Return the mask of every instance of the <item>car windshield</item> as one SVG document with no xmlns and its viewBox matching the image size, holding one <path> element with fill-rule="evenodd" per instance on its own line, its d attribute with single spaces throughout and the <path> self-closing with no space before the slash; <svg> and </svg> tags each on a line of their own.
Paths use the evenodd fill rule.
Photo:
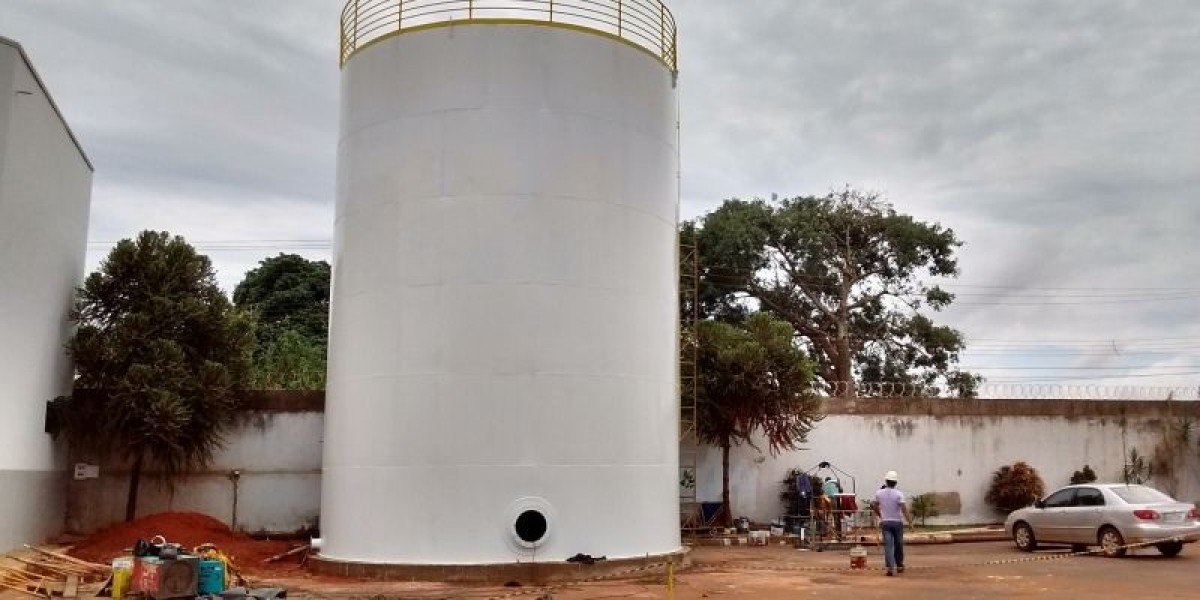
<svg viewBox="0 0 1200 600">
<path fill-rule="evenodd" d="M 1152 488 L 1138 485 L 1112 487 L 1111 489 L 1115 494 L 1127 503 L 1132 504 L 1143 504 L 1167 502 L 1175 502 L 1175 500 L 1169 496 Z"/>
</svg>

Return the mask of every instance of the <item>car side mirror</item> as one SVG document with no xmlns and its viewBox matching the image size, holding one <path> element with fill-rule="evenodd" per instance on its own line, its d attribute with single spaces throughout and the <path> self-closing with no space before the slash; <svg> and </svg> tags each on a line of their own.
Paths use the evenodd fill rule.
<svg viewBox="0 0 1200 600">
<path fill-rule="evenodd" d="M 1039 509 L 1043 509 L 1047 506 L 1043 500 L 1039 500 L 1035 501 L 1034 506 Z"/>
</svg>

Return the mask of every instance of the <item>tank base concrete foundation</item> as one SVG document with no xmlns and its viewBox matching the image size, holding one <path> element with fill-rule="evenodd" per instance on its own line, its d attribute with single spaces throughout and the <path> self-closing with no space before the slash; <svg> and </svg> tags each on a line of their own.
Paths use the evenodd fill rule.
<svg viewBox="0 0 1200 600">
<path fill-rule="evenodd" d="M 370 563 L 337 560 L 322 556 L 313 557 L 309 562 L 313 573 L 382 581 L 428 581 L 498 585 L 516 582 L 525 585 L 539 585 L 579 581 L 601 578 L 628 576 L 635 577 L 643 573 L 662 572 L 670 562 L 678 569 L 690 566 L 690 549 L 684 548 L 678 552 L 634 558 L 608 559 L 589 565 L 562 561 L 552 562 L 447 565 Z"/>
</svg>

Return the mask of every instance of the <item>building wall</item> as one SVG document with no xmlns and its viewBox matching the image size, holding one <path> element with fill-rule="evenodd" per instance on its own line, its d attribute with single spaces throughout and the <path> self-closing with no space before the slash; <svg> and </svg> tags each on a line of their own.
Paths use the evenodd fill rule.
<svg viewBox="0 0 1200 600">
<path fill-rule="evenodd" d="M 5 451 L 0 452 L 0 552 L 27 542 L 37 542 L 61 528 L 65 493 L 61 451 L 44 430 L 45 402 L 70 391 L 70 364 L 62 350 L 69 334 L 68 313 L 75 286 L 80 282 L 85 260 L 92 168 L 19 44 L 0 37 L 0 333 L 0 415 L 0 437 Z"/>
<path fill-rule="evenodd" d="M 323 422 L 321 393 L 262 393 L 251 399 L 251 406 L 227 436 L 225 445 L 207 468 L 176 478 L 173 488 L 159 473 L 151 471 L 142 478 L 137 516 L 169 511 L 187 511 L 207 514 L 237 529 L 253 533 L 293 533 L 316 528 L 319 513 Z M 118 463 L 100 464 L 100 478 L 70 481 L 66 529 L 73 532 L 88 533 L 123 520 L 129 483 L 127 465 Z"/>
<path fill-rule="evenodd" d="M 811 470 L 824 460 L 853 477 L 854 490 L 848 478 L 842 484 L 860 498 L 872 497 L 887 470 L 899 472 L 899 487 L 911 496 L 924 493 L 957 493 L 962 508 L 955 514 L 945 514 L 929 522 L 951 524 L 996 522 L 1003 519 L 983 500 L 995 469 L 1022 460 L 1037 469 L 1049 491 L 1068 482 L 1071 474 L 1088 463 L 1102 480 L 1119 481 L 1128 449 L 1149 457 L 1161 439 L 1163 420 L 1180 415 L 1194 419 L 1200 416 L 1200 402 L 1040 401 L 1002 400 L 870 400 L 827 402 L 827 417 L 819 422 L 802 449 L 772 457 L 745 445 L 732 450 L 730 461 L 732 510 L 735 516 L 745 516 L 760 522 L 781 517 L 780 484 L 791 468 Z M 1200 500 L 1200 467 L 1194 447 L 1180 458 L 1173 481 L 1161 476 L 1151 484 L 1186 500 Z M 704 501 L 719 501 L 721 493 L 721 456 L 717 448 L 704 448 L 698 469 L 698 498 Z"/>
</svg>

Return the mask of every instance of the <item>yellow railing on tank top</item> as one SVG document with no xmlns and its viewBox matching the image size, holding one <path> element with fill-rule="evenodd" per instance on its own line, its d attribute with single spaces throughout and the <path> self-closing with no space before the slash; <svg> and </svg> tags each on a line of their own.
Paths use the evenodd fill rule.
<svg viewBox="0 0 1200 600">
<path fill-rule="evenodd" d="M 340 64 L 344 64 L 356 52 L 375 42 L 403 32 L 469 22 L 543 24 L 597 33 L 617 39 L 657 57 L 673 72 L 678 72 L 676 27 L 674 18 L 663 2 L 656 0 L 348 0 L 341 15 L 340 44 Z"/>
</svg>

